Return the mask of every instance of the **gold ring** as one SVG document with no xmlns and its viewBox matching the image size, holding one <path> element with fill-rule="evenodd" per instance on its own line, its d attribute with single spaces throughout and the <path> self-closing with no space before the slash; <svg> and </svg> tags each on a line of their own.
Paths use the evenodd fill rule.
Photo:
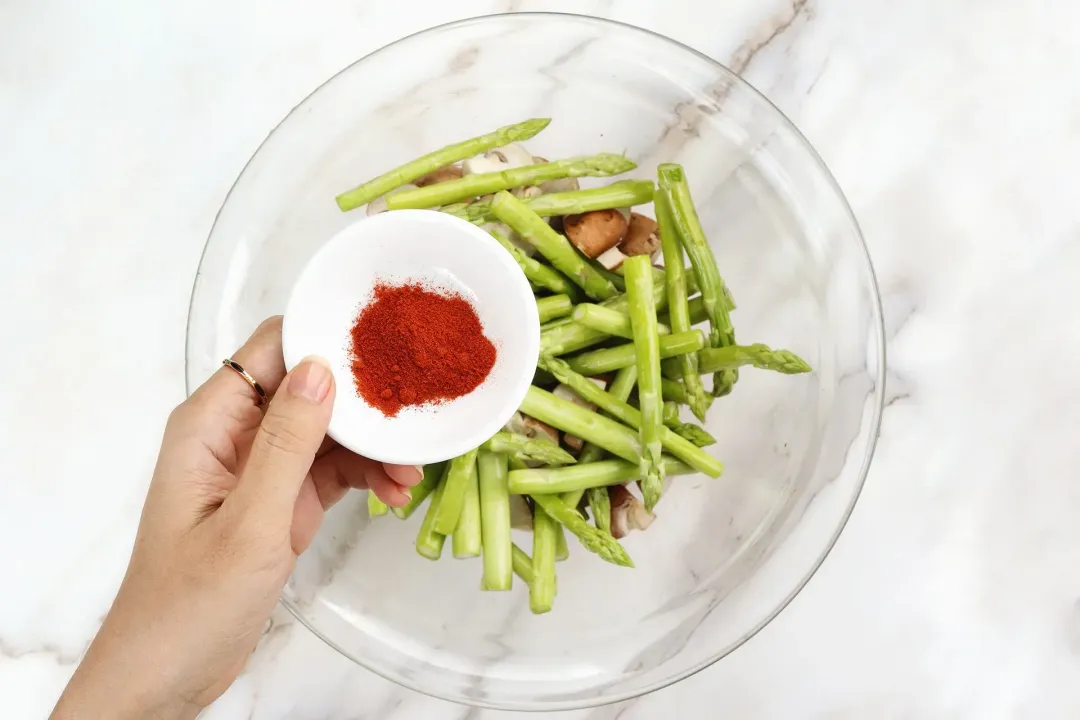
<svg viewBox="0 0 1080 720">
<path fill-rule="evenodd" d="M 257 405 L 261 406 L 267 402 L 267 395 L 265 391 L 257 381 L 240 365 L 230 358 L 226 358 L 222 362 L 223 365 L 230 368 L 239 374 L 254 390 L 258 397 Z"/>
</svg>

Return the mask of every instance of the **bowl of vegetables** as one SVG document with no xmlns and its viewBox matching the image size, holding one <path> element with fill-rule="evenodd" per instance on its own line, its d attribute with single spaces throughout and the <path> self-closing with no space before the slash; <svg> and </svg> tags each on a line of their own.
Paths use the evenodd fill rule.
<svg viewBox="0 0 1080 720">
<path fill-rule="evenodd" d="M 409 506 L 391 510 L 360 492 L 335 507 L 287 585 L 282 602 L 310 629 L 355 662 L 409 688 L 459 702 L 506 709 L 561 710 L 618 701 L 663 687 L 724 658 L 776 616 L 807 582 L 834 544 L 858 496 L 872 457 L 882 406 L 884 348 L 879 297 L 865 245 L 844 196 L 814 150 L 779 110 L 731 72 L 695 51 L 644 30 L 590 17 L 517 13 L 445 25 L 401 40 L 353 64 L 312 93 L 269 135 L 230 191 L 208 240 L 194 290 L 188 331 L 187 380 L 194 389 L 264 316 L 282 312 L 301 270 L 326 242 L 359 217 L 417 209 L 454 216 L 488 232 L 531 285 L 541 326 L 534 380 L 510 422 L 465 454 L 429 464 Z"/>
</svg>

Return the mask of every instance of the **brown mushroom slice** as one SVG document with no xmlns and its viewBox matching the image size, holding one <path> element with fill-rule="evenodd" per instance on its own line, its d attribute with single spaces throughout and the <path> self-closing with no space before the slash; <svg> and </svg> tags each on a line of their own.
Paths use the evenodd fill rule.
<svg viewBox="0 0 1080 720">
<path fill-rule="evenodd" d="M 626 256 L 648 255 L 652 258 L 655 257 L 660 248 L 660 238 L 657 224 L 653 219 L 632 211 L 626 234 L 618 248 Z"/>
<path fill-rule="evenodd" d="M 617 246 L 607 250 L 596 259 L 604 268 L 610 271 L 615 271 L 619 269 L 628 256 L 622 252 L 620 248 Z"/>
<path fill-rule="evenodd" d="M 414 181 L 414 184 L 419 187 L 424 187 L 462 178 L 464 174 L 462 168 L 455 165 L 449 165 L 431 172 Z"/>
<path fill-rule="evenodd" d="M 523 186 L 512 190 L 511 193 L 516 197 L 523 200 L 526 200 L 538 197 L 543 194 L 544 191 L 538 186 Z"/>
<path fill-rule="evenodd" d="M 564 218 L 564 231 L 572 243 L 587 257 L 595 259 L 621 242 L 627 230 L 628 222 L 619 211 L 614 209 L 605 209 L 577 215 L 569 215 Z"/>
<path fill-rule="evenodd" d="M 609 488 L 611 519 L 611 533 L 614 538 L 619 539 L 625 537 L 630 531 L 647 529 L 655 519 L 655 515 L 647 510 L 642 502 L 624 485 L 614 485 Z"/>
</svg>

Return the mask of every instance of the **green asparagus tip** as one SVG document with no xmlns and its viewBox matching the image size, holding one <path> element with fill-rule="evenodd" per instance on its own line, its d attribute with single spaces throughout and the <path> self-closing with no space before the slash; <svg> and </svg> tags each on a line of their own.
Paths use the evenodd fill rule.
<svg viewBox="0 0 1080 720">
<path fill-rule="evenodd" d="M 587 158 L 586 162 L 598 171 L 611 175 L 615 175 L 630 171 L 637 167 L 636 163 L 621 155 L 609 153 L 603 153 L 598 155 Z"/>
<path fill-rule="evenodd" d="M 518 142 L 530 139 L 546 128 L 551 121 L 551 118 L 534 118 L 505 127 L 501 129 L 506 135 L 507 143 L 512 142 Z"/>
</svg>

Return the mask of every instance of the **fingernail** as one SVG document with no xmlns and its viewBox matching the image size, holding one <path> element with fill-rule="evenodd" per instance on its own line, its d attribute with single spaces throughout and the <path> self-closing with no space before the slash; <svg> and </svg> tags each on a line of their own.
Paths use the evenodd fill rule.
<svg viewBox="0 0 1080 720">
<path fill-rule="evenodd" d="M 301 361 L 289 376 L 288 389 L 290 394 L 320 405 L 326 398 L 332 385 L 333 377 L 331 370 L 325 360 L 316 356 L 309 356 Z"/>
<path fill-rule="evenodd" d="M 413 466 L 416 470 L 418 474 L 418 478 L 417 483 L 424 479 L 424 466 L 420 465 L 415 465 L 417 466 Z"/>
<path fill-rule="evenodd" d="M 412 498 L 412 494 L 410 488 L 406 487 L 399 486 L 399 490 L 410 502 Z"/>
</svg>

